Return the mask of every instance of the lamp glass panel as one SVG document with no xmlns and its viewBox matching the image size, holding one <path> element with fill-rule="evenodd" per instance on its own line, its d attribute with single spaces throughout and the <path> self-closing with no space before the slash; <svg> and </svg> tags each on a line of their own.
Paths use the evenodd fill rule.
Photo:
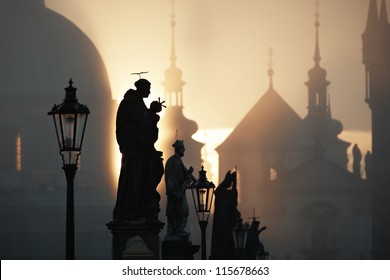
<svg viewBox="0 0 390 280">
<path fill-rule="evenodd" d="M 71 150 L 75 148 L 74 143 L 75 137 L 74 133 L 75 133 L 74 127 L 76 119 L 76 114 L 61 114 L 60 117 L 61 117 L 61 121 L 63 128 L 63 148 L 67 150 Z"/>
<path fill-rule="evenodd" d="M 63 149 L 62 129 L 62 126 L 60 120 L 60 115 L 58 114 L 53 114 L 53 118 L 56 131 L 57 141 L 58 139 L 59 148 L 60 150 Z"/>
<path fill-rule="evenodd" d="M 87 115 L 85 114 L 77 114 L 76 117 L 76 121 L 75 134 L 76 132 L 75 139 L 75 148 L 79 150 L 81 150 L 82 143 L 84 134 L 85 127 L 87 119 Z"/>
</svg>

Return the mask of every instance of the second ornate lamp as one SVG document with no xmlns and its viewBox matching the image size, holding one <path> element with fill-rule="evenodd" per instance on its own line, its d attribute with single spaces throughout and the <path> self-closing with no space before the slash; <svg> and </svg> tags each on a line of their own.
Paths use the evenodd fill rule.
<svg viewBox="0 0 390 280">
<path fill-rule="evenodd" d="M 207 180 L 206 173 L 203 166 L 199 173 L 199 177 L 198 181 L 193 184 L 189 187 L 191 190 L 195 208 L 196 214 L 197 214 L 202 235 L 202 245 L 201 258 L 202 260 L 206 259 L 206 229 L 208 224 L 208 220 L 213 201 L 215 185 Z"/>
</svg>

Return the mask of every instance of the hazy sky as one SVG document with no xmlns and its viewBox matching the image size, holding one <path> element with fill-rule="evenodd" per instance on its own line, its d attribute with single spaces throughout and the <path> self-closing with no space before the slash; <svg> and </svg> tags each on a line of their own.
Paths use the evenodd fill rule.
<svg viewBox="0 0 390 280">
<path fill-rule="evenodd" d="M 278 92 L 302 118 L 306 115 L 307 97 L 307 88 L 304 83 L 308 80 L 308 71 L 314 64 L 313 60 L 315 37 L 314 19 L 315 9 L 315 0 L 176 0 L 176 36 L 177 66 L 183 70 L 185 116 L 196 121 L 201 129 L 221 127 L 234 127 L 268 88 L 269 79 L 267 75 L 268 59 L 267 52 L 271 46 L 274 50 L 274 86 Z M 113 98 L 119 100 L 136 79 L 131 72 L 150 71 L 145 77 L 152 82 L 153 98 L 164 97 L 164 91 L 161 83 L 164 79 L 164 71 L 170 65 L 171 31 L 170 24 L 171 0 L 66 0 L 46 0 L 46 5 L 71 20 L 93 40 L 105 61 L 111 83 Z M 364 67 L 362 63 L 362 43 L 361 36 L 365 27 L 369 0 L 322 0 L 320 4 L 320 38 L 321 66 L 327 69 L 333 117 L 343 122 L 345 129 L 370 130 L 370 111 L 364 101 Z"/>
</svg>

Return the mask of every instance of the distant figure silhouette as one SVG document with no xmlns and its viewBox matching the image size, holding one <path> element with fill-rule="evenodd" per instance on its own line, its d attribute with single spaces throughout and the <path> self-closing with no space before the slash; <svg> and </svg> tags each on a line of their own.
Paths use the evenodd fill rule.
<svg viewBox="0 0 390 280">
<path fill-rule="evenodd" d="M 139 222 L 152 222 L 158 220 L 160 194 L 155 190 L 164 172 L 162 160 L 162 153 L 155 149 L 154 144 L 158 138 L 158 130 L 157 123 L 160 118 L 157 113 L 161 111 L 162 103 L 155 101 L 152 102 L 149 110 L 142 99 L 149 96 L 150 92 L 150 82 L 145 79 L 140 79 L 134 83 L 137 90 L 129 89 L 126 93 L 118 108 L 116 122 L 116 137 L 122 157 L 122 162 L 118 186 L 117 199 L 113 215 L 114 220 L 136 220 Z"/>
<path fill-rule="evenodd" d="M 264 251 L 264 247 L 261 241 L 259 236 L 266 228 L 267 227 L 263 227 L 259 229 L 260 223 L 260 222 L 254 219 L 252 222 L 250 227 L 248 231 L 246 246 L 245 246 L 248 259 L 259 259 L 264 257 L 262 256 L 266 254 L 266 252 Z"/>
<path fill-rule="evenodd" d="M 167 239 L 174 239 L 187 237 L 189 235 L 185 230 L 189 213 L 188 205 L 186 197 L 186 190 L 191 182 L 193 169 L 191 166 L 188 171 L 181 159 L 184 156 L 185 148 L 183 140 L 176 140 L 172 146 L 175 148 L 175 154 L 168 159 L 165 166 L 165 176 L 167 200 L 167 204 L 166 213 L 168 222 L 167 233 Z"/>
<path fill-rule="evenodd" d="M 215 199 L 214 216 L 212 233 L 211 254 L 211 259 L 235 259 L 236 255 L 232 231 L 241 215 L 237 208 L 237 183 L 236 172 L 232 172 L 228 171 L 224 179 L 215 191 Z"/>
<path fill-rule="evenodd" d="M 370 180 L 372 177 L 372 154 L 368 150 L 365 156 L 365 166 L 366 180 Z"/>
<path fill-rule="evenodd" d="M 352 151 L 353 155 L 353 174 L 358 177 L 360 178 L 361 176 L 361 165 L 362 155 L 360 150 L 357 144 L 356 143 L 353 147 Z"/>
</svg>

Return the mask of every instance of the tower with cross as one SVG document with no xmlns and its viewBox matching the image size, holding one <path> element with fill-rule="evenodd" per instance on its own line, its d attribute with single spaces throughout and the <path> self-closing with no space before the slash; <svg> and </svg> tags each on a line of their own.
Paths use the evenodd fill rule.
<svg viewBox="0 0 390 280">
<path fill-rule="evenodd" d="M 174 0 L 171 0 L 171 18 L 170 22 L 171 32 L 171 50 L 169 58 L 170 62 L 170 66 L 164 72 L 165 79 L 162 83 L 164 87 L 165 91 L 166 110 L 159 123 L 160 131 L 164 131 L 164 133 L 160 133 L 159 144 L 158 142 L 159 148 L 164 154 L 164 158 L 168 158 L 173 152 L 172 145 L 177 138 L 183 140 L 186 148 L 185 159 L 185 163 L 189 166 L 198 167 L 202 166 L 201 151 L 203 144 L 196 141 L 191 137 L 198 131 L 198 126 L 196 122 L 187 118 L 184 112 L 184 92 L 183 88 L 185 83 L 182 79 L 183 72 L 177 65 L 176 42 L 176 17 L 175 10 L 176 4 Z M 189 107 L 190 103 L 185 105 Z"/>
<path fill-rule="evenodd" d="M 220 177 L 224 175 L 223 171 L 233 164 L 240 166 L 238 190 L 239 194 L 239 209 L 243 216 L 250 217 L 254 206 L 262 221 L 269 229 L 262 236 L 273 259 L 355 259 L 369 257 L 370 228 L 362 228 L 359 233 L 354 232 L 357 224 L 366 223 L 369 215 L 369 190 L 366 186 L 365 181 L 352 175 L 347 169 L 347 148 L 351 144 L 339 138 L 343 125 L 331 115 L 328 87 L 330 83 L 327 79 L 327 72 L 321 65 L 319 37 L 319 2 L 315 1 L 314 25 L 315 29 L 313 65 L 308 72 L 309 78 L 307 82 L 308 108 L 307 114 L 303 119 L 296 113 L 276 90 L 273 49 L 268 52 L 268 76 L 264 80 L 269 87 L 218 148 Z"/>
</svg>

